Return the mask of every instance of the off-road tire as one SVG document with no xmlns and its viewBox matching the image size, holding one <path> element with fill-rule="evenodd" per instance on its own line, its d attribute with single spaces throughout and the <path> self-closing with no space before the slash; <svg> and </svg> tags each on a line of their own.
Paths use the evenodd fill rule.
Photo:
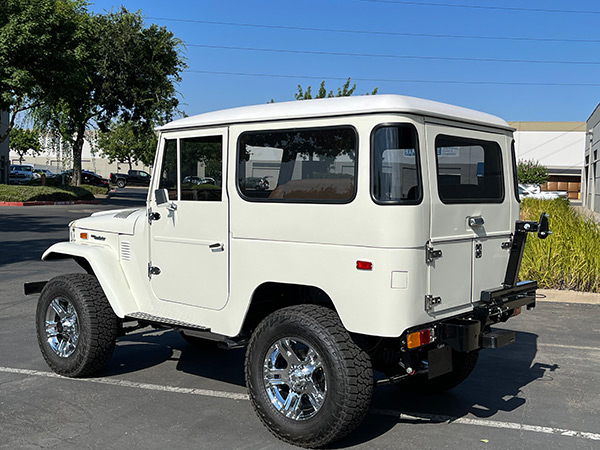
<svg viewBox="0 0 600 450">
<path fill-rule="evenodd" d="M 397 385 L 404 389 L 421 393 L 439 394 L 451 389 L 461 384 L 471 373 L 474 369 L 478 360 L 479 352 L 478 350 L 467 353 L 452 351 L 452 359 L 453 368 L 451 372 L 434 378 L 429 380 L 427 374 L 421 374 L 408 378 Z"/>
<path fill-rule="evenodd" d="M 43 289 L 39 298 L 36 313 L 36 323 L 38 342 L 42 354 L 48 365 L 54 372 L 67 377 L 83 377 L 94 373 L 106 366 L 112 356 L 119 330 L 120 320 L 115 314 L 95 276 L 88 274 L 69 274 L 56 277 L 50 280 Z M 77 317 L 79 336 L 73 353 L 66 357 L 62 357 L 50 346 L 46 328 L 46 316 L 53 300 L 58 298 L 66 299 L 74 307 Z"/>
<path fill-rule="evenodd" d="M 351 336 L 343 326 L 336 312 L 325 307 L 312 305 L 299 305 L 281 309 L 267 316 L 256 328 L 248 345 L 245 362 L 245 373 L 247 386 L 252 404 L 261 421 L 277 437 L 283 441 L 304 447 L 320 447 L 341 439 L 355 429 L 362 421 L 370 405 L 373 385 L 373 376 L 370 358 L 353 340 Z M 263 371 L 266 355 L 275 343 L 287 338 L 300 340 L 316 351 L 322 360 L 322 368 L 327 385 L 327 391 L 321 407 L 312 417 L 302 420 L 288 418 L 273 405 L 268 395 Z"/>
<path fill-rule="evenodd" d="M 120 188 L 124 188 L 126 185 L 126 181 L 123 179 L 118 179 L 116 182 L 117 187 Z"/>
</svg>

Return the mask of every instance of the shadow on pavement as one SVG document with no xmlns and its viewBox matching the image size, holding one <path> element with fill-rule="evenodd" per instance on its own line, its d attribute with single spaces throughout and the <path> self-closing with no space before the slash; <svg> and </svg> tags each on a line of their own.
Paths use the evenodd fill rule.
<svg viewBox="0 0 600 450">
<path fill-rule="evenodd" d="M 522 388 L 530 383 L 551 380 L 552 373 L 560 368 L 556 365 L 550 365 L 534 362 L 537 351 L 537 334 L 517 332 L 517 342 L 505 348 L 482 351 L 476 368 L 469 378 L 459 386 L 448 392 L 436 395 L 421 394 L 404 390 L 399 386 L 386 386 L 375 389 L 371 409 L 393 411 L 388 414 L 369 414 L 357 430 L 331 448 L 345 448 L 367 442 L 385 433 L 400 423 L 431 424 L 471 415 L 480 418 L 490 418 L 501 412 L 515 411 L 527 404 L 527 398 L 522 395 Z M 132 372 L 160 364 L 168 360 L 177 361 L 177 370 L 237 386 L 245 386 L 243 368 L 245 349 L 225 350 L 214 348 L 197 348 L 187 342 L 175 331 L 160 332 L 146 330 L 121 338 L 111 364 L 101 375 L 107 376 Z M 417 418 L 400 418 L 400 412 Z M 181 350 L 180 356 L 176 357 L 173 350 Z"/>
</svg>

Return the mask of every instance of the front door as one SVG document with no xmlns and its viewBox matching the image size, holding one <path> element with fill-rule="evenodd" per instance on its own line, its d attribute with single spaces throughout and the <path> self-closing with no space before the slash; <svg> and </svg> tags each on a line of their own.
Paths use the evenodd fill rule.
<svg viewBox="0 0 600 450">
<path fill-rule="evenodd" d="M 502 244 L 510 238 L 511 230 L 510 214 L 512 197 L 507 186 L 511 177 L 506 176 L 511 167 L 506 148 L 507 139 L 505 135 L 431 124 L 427 124 L 427 145 L 430 159 L 431 203 L 430 247 L 442 253 L 431 252 L 432 257 L 429 267 L 429 293 L 433 302 L 430 311 L 434 313 L 447 312 L 469 307 L 473 301 L 479 300 L 481 289 L 497 287 L 502 283 L 508 258 L 508 251 Z"/>
<path fill-rule="evenodd" d="M 163 136 L 161 147 L 161 167 L 155 170 L 155 177 L 160 176 L 150 184 L 155 189 L 167 189 L 170 203 L 157 205 L 154 190 L 149 203 L 150 233 L 150 246 L 149 279 L 153 291 L 160 300 L 211 309 L 220 309 L 226 304 L 228 297 L 229 214 L 227 192 L 225 188 L 226 166 L 227 129 L 220 129 L 207 132 L 188 132 Z"/>
</svg>

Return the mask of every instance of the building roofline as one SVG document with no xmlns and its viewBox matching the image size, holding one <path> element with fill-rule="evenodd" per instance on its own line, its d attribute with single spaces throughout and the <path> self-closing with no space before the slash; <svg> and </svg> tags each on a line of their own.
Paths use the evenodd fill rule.
<svg viewBox="0 0 600 450">
<path fill-rule="evenodd" d="M 586 132 L 586 122 L 576 121 L 578 122 L 530 122 L 512 121 L 508 123 L 517 131 L 544 131 L 567 132 Z"/>
</svg>

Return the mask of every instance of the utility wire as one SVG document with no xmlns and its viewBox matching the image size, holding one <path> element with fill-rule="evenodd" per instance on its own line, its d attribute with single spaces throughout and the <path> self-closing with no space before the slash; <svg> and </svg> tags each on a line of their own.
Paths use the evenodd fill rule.
<svg viewBox="0 0 600 450">
<path fill-rule="evenodd" d="M 354 34 L 389 36 L 420 37 L 448 39 L 496 40 L 505 41 L 549 42 L 578 43 L 600 43 L 600 39 L 555 38 L 536 38 L 521 36 L 492 36 L 470 35 L 444 34 L 419 33 L 399 32 L 389 31 L 367 30 L 339 29 L 277 25 L 234 22 L 213 21 L 194 19 L 155 17 L 148 16 L 146 19 L 160 21 L 166 21 L 224 26 L 241 27 L 264 29 L 272 29 L 294 31 L 301 31 Z"/>
<path fill-rule="evenodd" d="M 459 8 L 470 9 L 496 10 L 526 12 L 535 12 L 569 14 L 600 14 L 600 11 L 556 9 L 538 8 L 527 8 L 502 6 L 478 5 L 456 4 L 443 3 L 423 2 L 396 0 L 358 0 L 363 2 L 376 3 L 394 4 L 416 6 L 439 7 Z"/>
<path fill-rule="evenodd" d="M 474 85 L 494 85 L 517 86 L 551 86 L 574 87 L 600 87 L 600 83 L 570 83 L 548 82 L 507 82 L 499 81 L 467 80 L 463 81 L 455 80 L 433 80 L 411 79 L 373 78 L 364 78 L 352 77 L 352 80 L 358 81 L 377 82 L 412 83 L 429 84 L 450 84 L 457 85 L 461 84 Z M 186 69 L 184 72 L 203 74 L 220 75 L 244 76 L 274 78 L 306 79 L 325 80 L 339 80 L 346 81 L 349 77 L 321 76 L 282 74 L 259 73 L 239 72 L 198 70 Z"/>
<path fill-rule="evenodd" d="M 379 54 L 367 53 L 337 52 L 304 50 L 282 49 L 217 45 L 199 44 L 192 44 L 186 43 L 186 47 L 249 51 L 277 53 L 302 54 L 313 55 L 341 56 L 362 57 L 388 58 L 405 59 L 430 60 L 457 61 L 482 62 L 522 63 L 545 64 L 591 65 L 600 65 L 600 61 L 576 61 L 554 60 L 501 59 L 495 58 L 452 57 L 441 56 L 411 55 Z"/>
</svg>

